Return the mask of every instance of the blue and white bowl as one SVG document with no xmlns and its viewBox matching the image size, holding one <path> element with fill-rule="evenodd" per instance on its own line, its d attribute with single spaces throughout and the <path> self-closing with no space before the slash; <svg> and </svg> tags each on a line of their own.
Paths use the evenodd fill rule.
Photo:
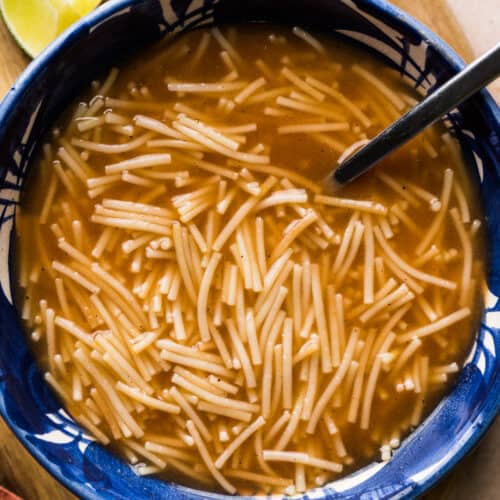
<svg viewBox="0 0 500 500">
<path fill-rule="evenodd" d="M 117 57 L 127 56 L 171 32 L 180 32 L 198 26 L 227 22 L 266 21 L 300 25 L 307 29 L 331 32 L 362 45 L 399 71 L 403 77 L 424 94 L 441 84 L 462 68 L 463 62 L 438 37 L 411 18 L 381 0 L 176 0 L 115 0 L 105 4 L 65 33 L 31 64 L 5 98 L 0 108 L 0 413 L 19 439 L 40 463 L 60 481 L 81 498 L 185 498 L 196 499 L 221 497 L 153 479 L 136 476 L 130 466 L 93 441 L 65 411 L 43 379 L 28 346 L 12 299 L 13 275 L 12 270 L 15 211 L 31 159 L 45 133 L 72 98 L 102 70 L 116 63 Z M 497 413 L 500 405 L 500 201 L 500 111 L 489 95 L 485 91 L 466 106 L 450 115 L 449 125 L 452 132 L 460 141 L 474 179 L 478 182 L 487 221 L 489 260 L 485 309 L 473 349 L 455 387 L 418 429 L 407 439 L 389 462 L 372 464 L 350 476 L 309 492 L 307 498 L 365 498 L 373 499 L 414 497 L 426 490 L 455 465 L 480 438 Z"/>
</svg>

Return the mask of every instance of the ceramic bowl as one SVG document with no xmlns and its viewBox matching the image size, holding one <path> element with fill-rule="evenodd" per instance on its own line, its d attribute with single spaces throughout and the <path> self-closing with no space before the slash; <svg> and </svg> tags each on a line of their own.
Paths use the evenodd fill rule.
<svg viewBox="0 0 500 500">
<path fill-rule="evenodd" d="M 80 498 L 186 498 L 195 499 L 220 497 L 154 479 L 138 477 L 128 465 L 96 443 L 69 416 L 44 381 L 27 344 L 12 298 L 13 231 L 16 208 L 31 159 L 48 128 L 73 97 L 102 70 L 117 62 L 117 54 L 127 56 L 171 32 L 180 32 L 197 26 L 236 21 L 268 21 L 285 24 L 298 24 L 313 31 L 322 30 L 346 38 L 376 54 L 383 64 L 391 65 L 424 95 L 462 69 L 463 63 L 438 37 L 414 20 L 381 0 L 220 0 L 116 0 L 107 3 L 66 32 L 29 66 L 5 98 L 0 108 L 0 413 L 22 443 L 45 468 Z M 490 96 L 485 91 L 465 107 L 450 114 L 448 122 L 451 131 L 460 141 L 474 180 L 478 183 L 488 223 L 489 261 L 485 307 L 473 349 L 454 389 L 402 445 L 390 462 L 375 462 L 356 473 L 308 493 L 307 498 L 410 498 L 422 493 L 446 473 L 480 438 L 497 413 L 500 403 L 500 301 L 500 147 L 500 112 Z"/>
</svg>

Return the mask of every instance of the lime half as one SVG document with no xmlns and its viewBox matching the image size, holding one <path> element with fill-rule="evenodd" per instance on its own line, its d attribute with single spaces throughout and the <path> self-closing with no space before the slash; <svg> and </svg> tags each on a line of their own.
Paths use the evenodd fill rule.
<svg viewBox="0 0 500 500">
<path fill-rule="evenodd" d="M 32 57 L 36 57 L 40 52 L 62 32 L 81 17 L 88 13 L 100 4 L 102 0 L 0 0 L 0 8 L 8 29 L 24 51 Z"/>
</svg>

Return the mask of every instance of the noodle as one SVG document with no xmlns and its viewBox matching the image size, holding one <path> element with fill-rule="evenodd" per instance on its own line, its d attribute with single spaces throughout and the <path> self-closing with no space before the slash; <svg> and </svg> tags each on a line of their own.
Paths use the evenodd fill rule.
<svg viewBox="0 0 500 500">
<path fill-rule="evenodd" d="M 84 98 L 66 122 L 48 139 L 17 216 L 17 305 L 47 381 L 74 419 L 102 444 L 109 444 L 141 475 L 152 475 L 212 491 L 253 495 L 304 494 L 378 457 L 387 461 L 455 380 L 465 360 L 477 319 L 478 290 L 484 285 L 481 216 L 451 138 L 433 129 L 339 192 L 328 191 L 331 169 L 394 120 L 414 100 L 394 75 L 339 42 L 295 28 L 254 27 L 189 30 L 179 42 L 153 49 L 155 56 L 109 72 Z"/>
</svg>

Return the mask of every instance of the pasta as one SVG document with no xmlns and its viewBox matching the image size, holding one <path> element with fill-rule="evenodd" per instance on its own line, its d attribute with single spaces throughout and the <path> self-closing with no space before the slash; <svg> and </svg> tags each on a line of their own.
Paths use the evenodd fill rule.
<svg viewBox="0 0 500 500">
<path fill-rule="evenodd" d="M 461 164 L 446 154 L 453 139 L 434 127 L 352 185 L 332 194 L 323 180 L 333 167 L 408 108 L 407 92 L 396 78 L 367 58 L 326 37 L 317 37 L 301 28 L 252 27 L 226 31 L 218 28 L 190 32 L 169 48 L 153 49 L 154 56 L 124 69 L 113 68 L 84 107 L 47 142 L 18 217 L 18 306 L 48 382 L 73 416 L 103 445 L 113 444 L 141 476 L 154 474 L 205 489 L 238 493 L 300 493 L 354 470 L 373 459 L 389 460 L 400 443 L 446 391 L 463 362 L 473 336 L 482 271 L 481 220 Z M 256 58 L 256 46 L 267 48 Z M 38 190 L 42 177 L 48 189 Z"/>
</svg>

